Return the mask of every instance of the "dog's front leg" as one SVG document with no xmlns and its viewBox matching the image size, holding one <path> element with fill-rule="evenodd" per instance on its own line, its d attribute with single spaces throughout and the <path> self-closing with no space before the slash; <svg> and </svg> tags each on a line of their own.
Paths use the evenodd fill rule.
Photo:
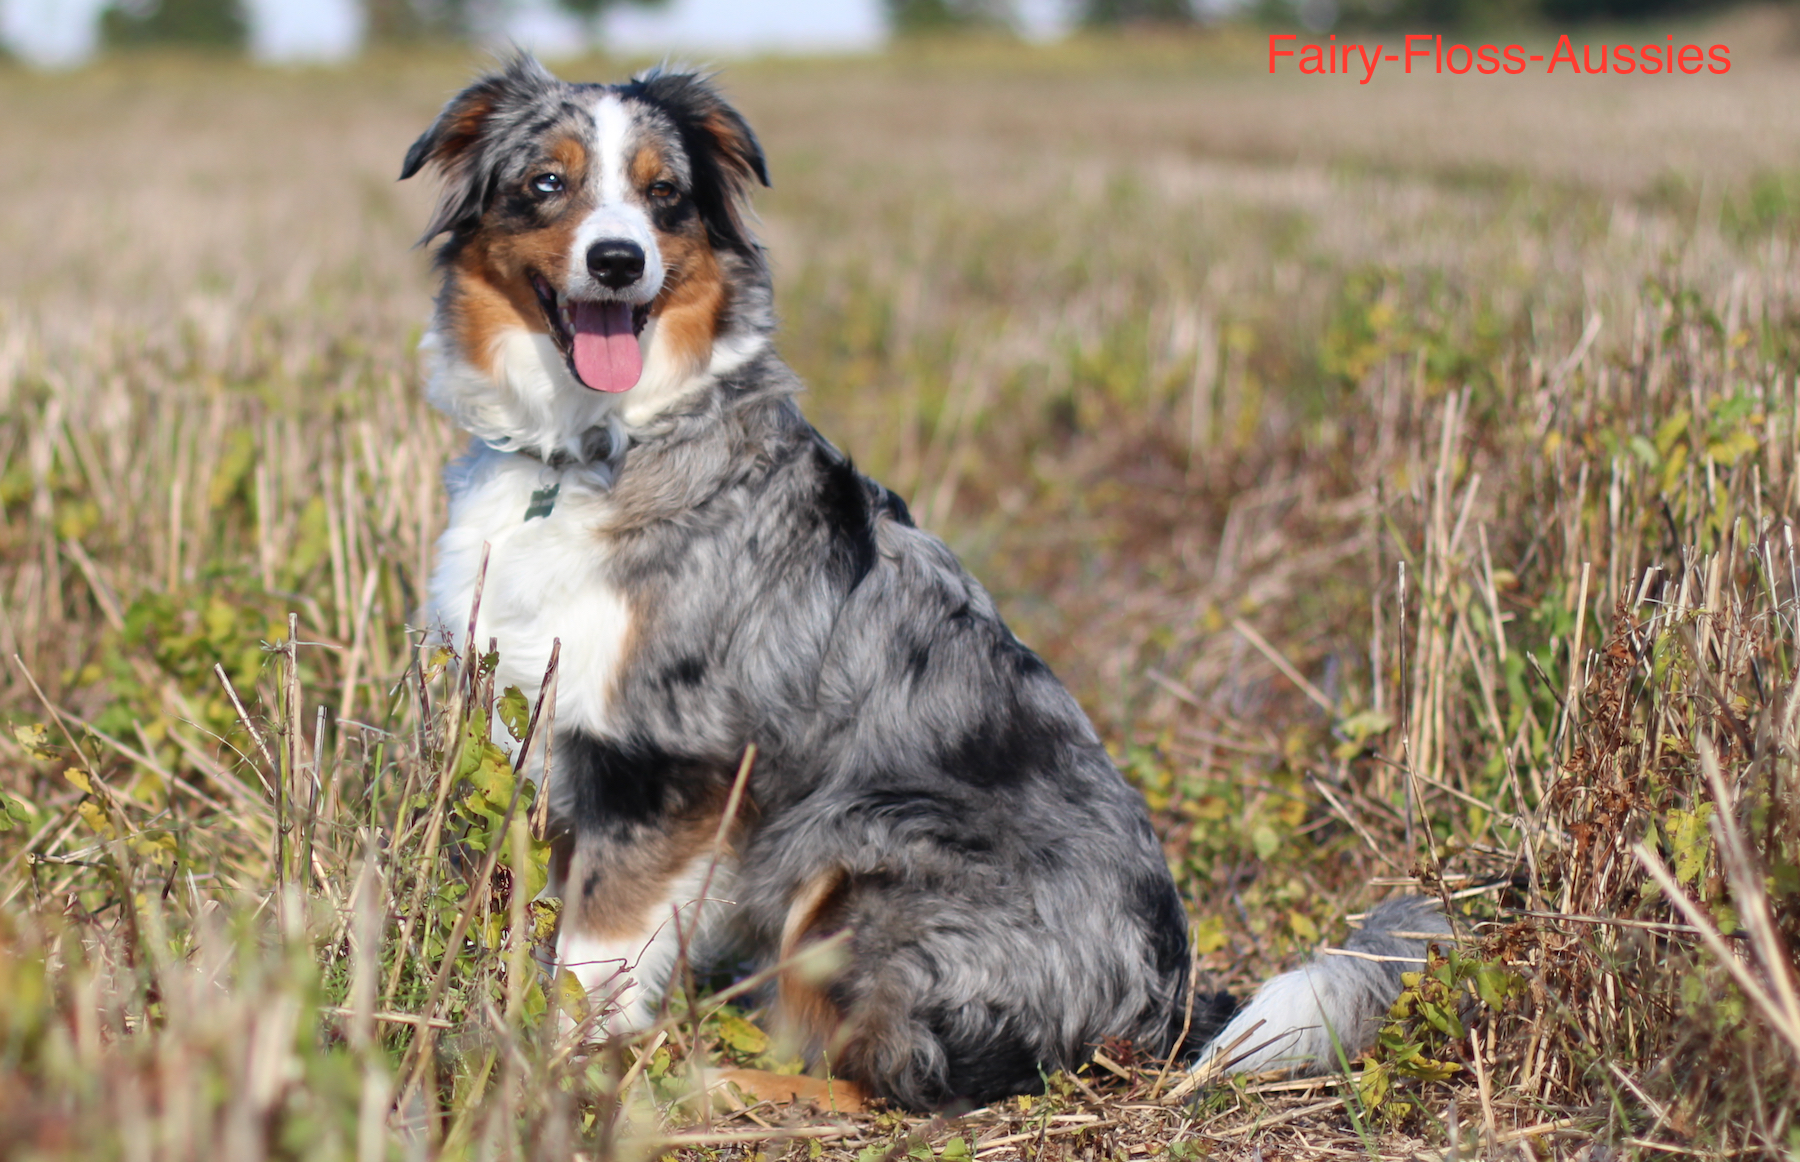
<svg viewBox="0 0 1800 1162">
<path fill-rule="evenodd" d="M 570 970 L 586 991 L 591 1003 L 606 1005 L 595 1031 L 601 1036 L 619 1035 L 644 1028 L 655 1020 L 673 973 L 683 961 L 703 961 L 711 932 L 729 896 L 733 870 L 726 860 L 716 859 L 707 834 L 675 832 L 578 837 L 573 843 L 560 888 L 564 904 L 556 945 L 558 968 Z"/>
</svg>

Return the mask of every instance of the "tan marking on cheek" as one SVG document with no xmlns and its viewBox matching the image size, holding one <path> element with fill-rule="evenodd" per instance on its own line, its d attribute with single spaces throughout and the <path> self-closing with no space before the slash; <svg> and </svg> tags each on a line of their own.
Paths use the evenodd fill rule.
<svg viewBox="0 0 1800 1162">
<path fill-rule="evenodd" d="M 463 358 L 491 377 L 496 375 L 500 340 L 509 332 L 522 329 L 543 330 L 544 323 L 531 317 L 542 313 L 535 308 L 535 295 L 530 303 L 521 302 L 513 280 L 493 265 L 489 251 L 479 238 L 457 255 L 446 301 L 455 340 Z"/>
<path fill-rule="evenodd" d="M 490 248 L 493 266 L 509 284 L 517 284 L 535 305 L 536 299 L 529 277 L 531 271 L 541 275 L 554 287 L 560 287 L 571 262 L 572 252 L 581 217 L 580 213 L 572 209 L 553 223 L 541 229 L 498 237 Z"/>
<path fill-rule="evenodd" d="M 720 316 L 727 299 L 727 288 L 716 256 L 703 236 L 681 235 L 661 235 L 658 240 L 669 278 L 650 311 L 659 323 L 655 342 L 664 346 L 686 376 L 701 373 L 709 362 Z"/>
<path fill-rule="evenodd" d="M 498 341 L 508 332 L 522 329 L 546 335 L 550 330 L 529 275 L 535 271 L 555 286 L 560 284 L 567 269 L 582 209 L 574 206 L 548 227 L 518 234 L 484 233 L 472 240 L 455 259 L 449 297 L 455 337 L 464 358 L 491 376 L 497 375 Z"/>
</svg>

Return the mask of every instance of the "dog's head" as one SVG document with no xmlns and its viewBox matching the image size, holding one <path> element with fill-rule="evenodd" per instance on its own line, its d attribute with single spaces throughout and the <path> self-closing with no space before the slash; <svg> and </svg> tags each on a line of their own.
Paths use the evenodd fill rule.
<svg viewBox="0 0 1800 1162">
<path fill-rule="evenodd" d="M 445 279 L 436 331 L 463 362 L 499 381 L 521 357 L 521 338 L 540 363 L 556 362 L 544 390 L 576 384 L 597 393 L 621 393 L 660 378 L 660 390 L 704 372 L 741 284 L 766 281 L 763 256 L 744 225 L 745 203 L 752 182 L 768 183 L 763 152 L 747 124 L 700 74 L 658 69 L 613 86 L 564 83 L 523 54 L 455 96 L 405 156 L 403 180 L 434 164 L 444 177 L 444 192 L 423 240 L 449 235 L 438 256 Z"/>
</svg>

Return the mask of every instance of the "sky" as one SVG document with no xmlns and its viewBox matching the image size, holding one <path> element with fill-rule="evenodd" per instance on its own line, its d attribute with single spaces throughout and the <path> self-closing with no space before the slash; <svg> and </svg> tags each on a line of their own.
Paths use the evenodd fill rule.
<svg viewBox="0 0 1800 1162">
<path fill-rule="evenodd" d="M 768 52 L 823 52 L 871 49 L 884 39 L 881 0 L 672 0 L 659 8 L 645 9 L 623 6 L 606 15 L 602 36 L 610 48 L 627 52 L 701 51 L 720 57 Z M 360 0 L 243 0 L 250 21 L 253 51 L 261 59 L 277 62 L 336 60 L 353 55 L 361 39 L 362 21 Z M 109 0 L 0 0 L 0 40 L 23 58 L 46 68 L 79 64 L 95 51 L 97 15 Z M 548 0 L 514 0 L 499 34 L 550 57 L 579 52 L 585 43 L 583 28 Z M 1032 39 L 1051 39 L 1067 29 L 1067 0 L 1014 0 L 1021 31 Z"/>
</svg>

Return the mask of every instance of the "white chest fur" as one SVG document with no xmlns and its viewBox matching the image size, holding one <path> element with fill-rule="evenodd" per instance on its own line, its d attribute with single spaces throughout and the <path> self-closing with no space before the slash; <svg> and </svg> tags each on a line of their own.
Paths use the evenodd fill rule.
<svg viewBox="0 0 1800 1162">
<path fill-rule="evenodd" d="M 427 627 L 460 648 L 464 642 L 485 544 L 490 548 L 474 639 L 479 650 L 495 639 L 500 653 L 496 687 L 516 686 L 535 701 L 555 639 L 561 639 L 556 715 L 557 727 L 606 735 L 608 701 L 629 633 L 630 610 L 622 595 L 604 580 L 605 542 L 599 531 L 609 501 L 604 477 L 579 467 L 552 469 L 533 457 L 496 451 L 479 444 L 446 474 L 451 498 L 448 527 L 439 540 L 427 607 Z M 529 510 L 544 508 L 544 492 L 557 489 L 547 514 L 526 517 Z"/>
</svg>

